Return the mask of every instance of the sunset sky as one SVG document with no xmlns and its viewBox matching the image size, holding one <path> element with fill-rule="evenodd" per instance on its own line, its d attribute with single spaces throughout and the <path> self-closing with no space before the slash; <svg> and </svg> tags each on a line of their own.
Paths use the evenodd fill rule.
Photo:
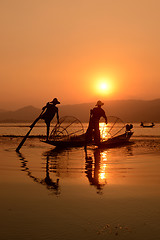
<svg viewBox="0 0 160 240">
<path fill-rule="evenodd" d="M 111 99 L 143 99 L 147 100 L 160 98 L 160 0 L 46 0 L 0 0 L 0 77 L 1 81 L 0 104 L 0 109 L 6 109 L 10 110 L 29 105 L 37 107 L 41 107 L 47 102 L 57 97 L 63 105 L 68 104 L 80 103 Z"/>
</svg>

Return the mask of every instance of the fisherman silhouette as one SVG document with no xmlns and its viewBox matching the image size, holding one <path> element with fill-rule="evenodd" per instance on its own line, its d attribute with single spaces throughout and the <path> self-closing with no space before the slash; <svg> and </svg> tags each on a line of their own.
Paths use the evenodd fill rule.
<svg viewBox="0 0 160 240">
<path fill-rule="evenodd" d="M 48 142 L 49 135 L 50 123 L 55 115 L 56 113 L 57 115 L 57 121 L 59 124 L 59 118 L 58 109 L 55 105 L 61 103 L 56 99 L 58 98 L 54 98 L 53 101 L 47 103 L 42 109 L 42 111 L 38 118 L 36 118 L 34 122 L 30 125 L 30 129 L 20 143 L 16 149 L 16 152 L 19 152 L 20 149 L 23 145 L 29 135 L 31 131 L 35 125 L 40 119 L 44 119 L 47 126 L 47 140 Z"/>
<path fill-rule="evenodd" d="M 92 137 L 94 136 L 94 140 L 96 145 L 98 145 L 100 142 L 100 138 L 99 121 L 102 116 L 105 120 L 106 125 L 107 123 L 107 118 L 104 110 L 101 107 L 105 104 L 103 103 L 99 100 L 93 109 L 91 109 L 90 114 L 90 119 L 88 128 L 86 132 L 86 142 L 88 142 L 92 141 Z"/>
<path fill-rule="evenodd" d="M 40 119 L 43 119 L 45 122 L 47 126 L 47 141 L 49 137 L 50 124 L 56 113 L 57 117 L 57 123 L 59 123 L 59 118 L 58 107 L 57 109 L 56 105 L 61 103 L 56 99 L 58 98 L 54 98 L 52 101 L 47 103 L 42 109 L 44 111 L 46 111 L 40 115 Z"/>
</svg>

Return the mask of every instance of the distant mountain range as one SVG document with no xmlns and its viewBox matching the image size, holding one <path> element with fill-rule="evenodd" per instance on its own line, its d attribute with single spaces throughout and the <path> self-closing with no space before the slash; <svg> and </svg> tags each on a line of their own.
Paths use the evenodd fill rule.
<svg viewBox="0 0 160 240">
<path fill-rule="evenodd" d="M 111 116 L 116 116 L 120 118 L 125 122 L 142 122 L 140 121 L 149 122 L 160 122 L 160 99 L 157 99 L 148 101 L 142 100 L 125 100 L 107 101 L 103 103 L 105 103 L 103 107 L 103 108 L 106 112 L 106 115 Z M 36 108 L 32 106 L 29 106 L 22 108 L 15 111 L 9 111 L 1 110 L 0 108 L 0 122 L 2 123 L 7 122 L 11 123 L 16 122 L 32 122 L 41 113 L 41 109 Z M 85 104 L 65 105 L 59 105 L 59 113 L 60 117 L 63 116 L 73 116 L 77 117 L 80 121 L 84 122 L 88 122 L 89 121 L 89 117 L 90 109 L 94 107 L 95 103 L 83 103 Z"/>
<path fill-rule="evenodd" d="M 10 111 L 0 110 L 0 122 L 7 122 L 11 123 L 16 122 L 30 122 L 32 121 L 40 114 L 41 110 L 41 109 L 36 108 L 32 106 L 29 106 L 22 108 L 15 111 Z"/>
</svg>

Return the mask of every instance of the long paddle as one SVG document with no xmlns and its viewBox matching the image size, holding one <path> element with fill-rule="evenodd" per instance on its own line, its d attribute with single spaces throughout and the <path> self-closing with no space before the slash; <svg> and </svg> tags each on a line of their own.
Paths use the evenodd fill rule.
<svg viewBox="0 0 160 240">
<path fill-rule="evenodd" d="M 20 149 L 23 145 L 30 133 L 33 128 L 40 118 L 42 113 L 45 111 L 43 110 L 39 116 L 39 117 L 35 119 L 35 121 L 31 124 L 30 129 L 23 139 L 22 140 L 16 149 L 16 152 L 19 152 Z"/>
</svg>

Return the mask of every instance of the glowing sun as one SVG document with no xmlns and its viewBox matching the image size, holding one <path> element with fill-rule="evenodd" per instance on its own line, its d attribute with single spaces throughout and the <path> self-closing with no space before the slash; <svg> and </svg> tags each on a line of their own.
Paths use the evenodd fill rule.
<svg viewBox="0 0 160 240">
<path fill-rule="evenodd" d="M 99 85 L 99 90 L 103 92 L 103 91 L 107 91 L 108 89 L 108 84 L 105 82 L 101 82 Z"/>
<path fill-rule="evenodd" d="M 107 81 L 103 80 L 101 81 L 97 81 L 95 85 L 95 89 L 98 95 L 99 94 L 104 95 L 108 95 L 112 93 L 112 89 L 111 84 Z"/>
</svg>

